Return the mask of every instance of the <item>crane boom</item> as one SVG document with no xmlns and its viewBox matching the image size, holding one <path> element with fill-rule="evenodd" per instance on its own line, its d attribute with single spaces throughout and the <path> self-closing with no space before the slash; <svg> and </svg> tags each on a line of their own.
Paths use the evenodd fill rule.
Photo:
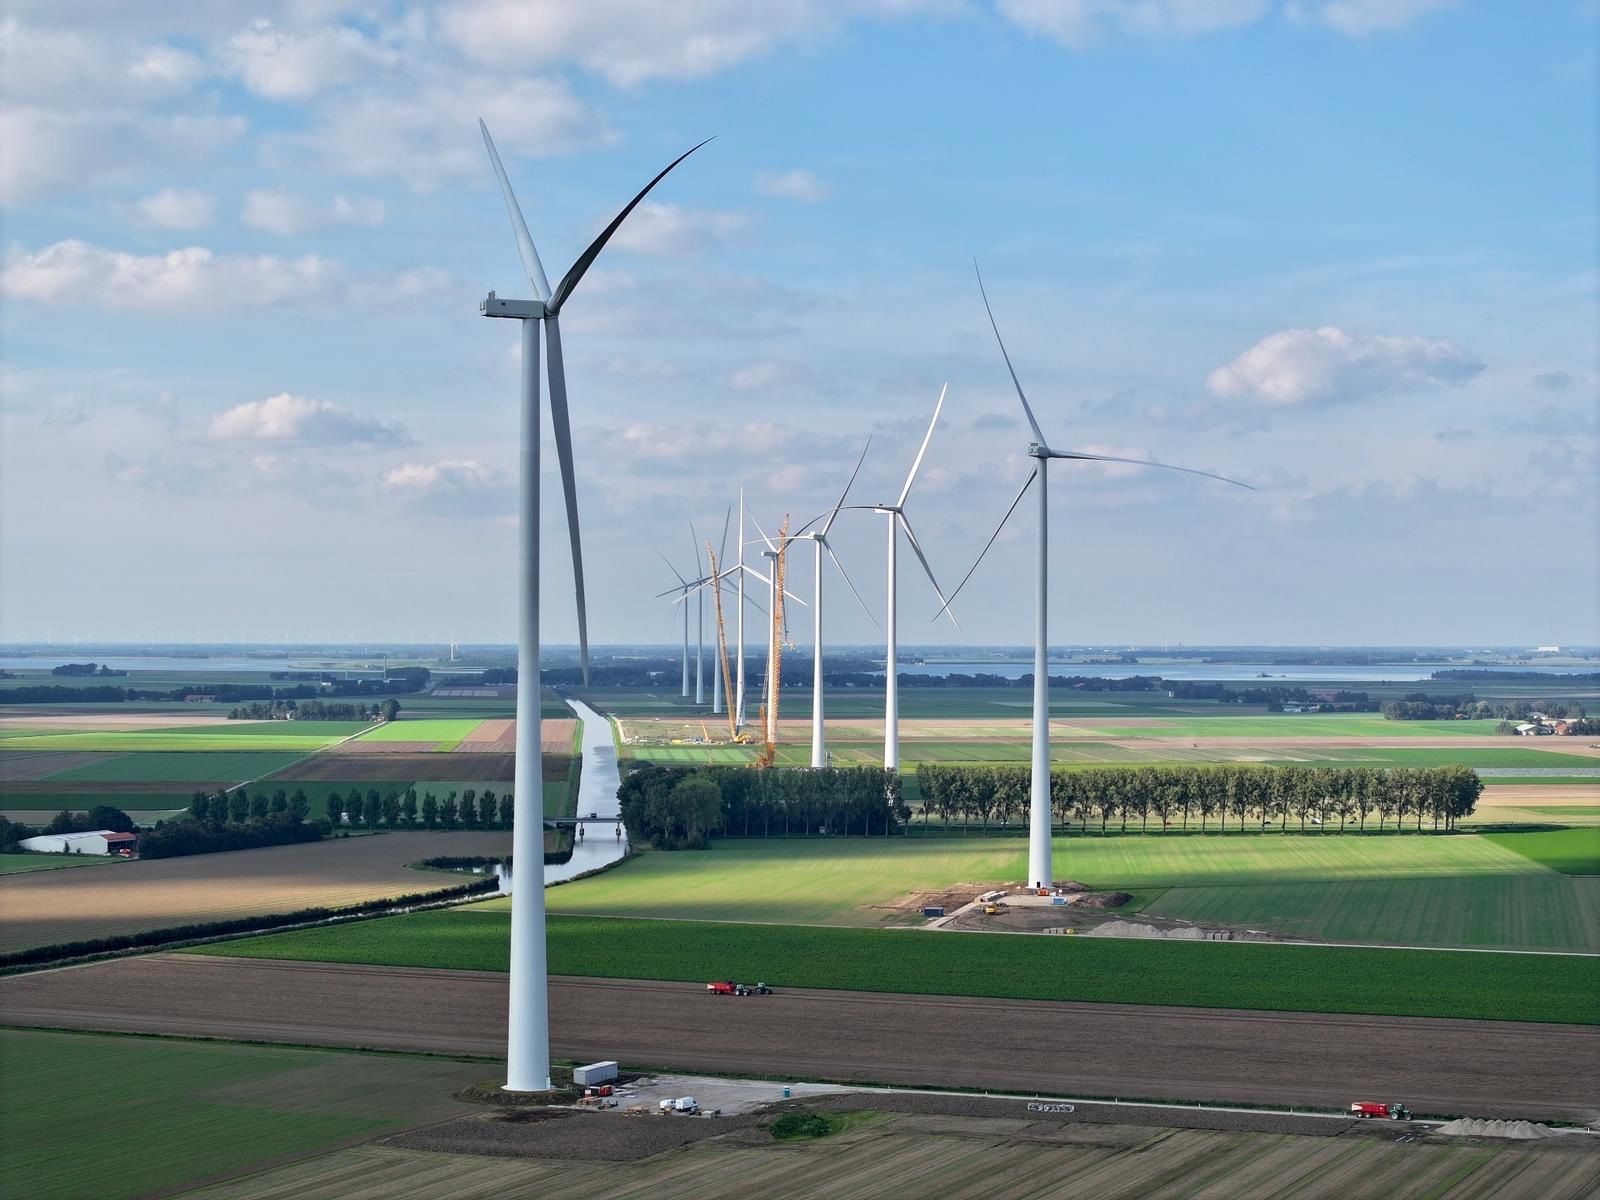
<svg viewBox="0 0 1600 1200">
<path fill-rule="evenodd" d="M 781 688 L 781 664 L 785 630 L 785 587 L 789 518 L 786 514 L 778 532 L 777 551 L 773 565 L 774 595 L 771 614 L 772 624 L 768 666 L 770 699 L 765 714 L 765 744 L 760 763 L 764 766 L 771 766 L 775 763 Z"/>
<path fill-rule="evenodd" d="M 727 639 L 721 602 L 719 565 L 717 556 L 709 541 L 706 542 L 710 572 L 710 586 L 713 593 L 716 623 L 718 656 L 724 685 L 724 696 L 733 696 L 733 690 L 727 650 Z M 727 704 L 726 708 L 731 739 L 738 739 L 736 708 L 735 704 Z"/>
</svg>

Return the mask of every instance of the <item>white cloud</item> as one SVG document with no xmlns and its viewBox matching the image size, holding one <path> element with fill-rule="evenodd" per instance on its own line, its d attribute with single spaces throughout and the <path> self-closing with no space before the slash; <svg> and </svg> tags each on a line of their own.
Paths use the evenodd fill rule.
<svg viewBox="0 0 1600 1200">
<path fill-rule="evenodd" d="M 1288 12 L 1292 19 L 1325 25 L 1347 36 L 1360 36 L 1397 30 L 1430 13 L 1453 5 L 1457 0 L 1324 0 L 1313 2 L 1302 1 L 1289 5 Z"/>
<path fill-rule="evenodd" d="M 6 105 L 0 109 L 0 204 L 16 205 L 134 171 L 186 164 L 212 155 L 241 138 L 248 127 L 243 117 L 214 115 L 171 115 L 103 107 L 73 113 L 28 105 Z"/>
<path fill-rule="evenodd" d="M 331 88 L 354 83 L 395 66 L 400 58 L 394 49 L 378 44 L 350 26 L 331 25 L 305 33 L 282 30 L 267 20 L 259 20 L 230 39 L 223 54 L 230 67 L 250 91 L 272 100 L 305 100 Z"/>
<path fill-rule="evenodd" d="M 207 437 L 220 442 L 271 443 L 330 446 L 388 446 L 409 444 L 411 440 L 402 427 L 356 411 L 330 401 L 312 399 L 287 393 L 281 393 L 262 400 L 242 403 L 214 416 L 207 425 Z"/>
<path fill-rule="evenodd" d="M 771 360 L 746 365 L 734 371 L 728 379 L 729 387 L 737 391 L 748 391 L 763 390 L 781 386 L 813 383 L 816 375 L 811 369 L 800 364 Z"/>
<path fill-rule="evenodd" d="M 128 77 L 138 84 L 154 89 L 177 91 L 186 90 L 207 76 L 208 71 L 203 60 L 193 54 L 168 45 L 158 45 L 150 48 L 128 66 Z"/>
<path fill-rule="evenodd" d="M 767 53 L 781 42 L 819 37 L 853 18 L 893 18 L 928 9 L 945 10 L 953 7 L 949 0 L 783 0 L 779 3 L 750 3 L 746 0 L 586 0 L 582 3 L 527 3 L 522 0 L 463 0 L 442 14 L 443 34 L 471 58 L 497 66 L 522 68 L 574 62 L 620 86 L 631 86 L 653 78 L 698 79 Z"/>
<path fill-rule="evenodd" d="M 345 97 L 324 111 L 322 123 L 303 139 L 331 170 L 353 176 L 398 178 L 423 191 L 448 179 L 483 175 L 483 147 L 475 125 L 480 115 L 488 122 L 503 158 L 518 154 L 548 156 L 609 143 L 614 138 L 600 117 L 559 80 L 524 79 L 511 82 L 476 80 L 390 92 L 369 91 Z"/>
<path fill-rule="evenodd" d="M 263 307 L 325 293 L 336 283 L 337 264 L 314 255 L 291 259 L 268 256 L 218 255 L 203 247 L 190 247 L 156 255 L 138 255 L 106 249 L 70 239 L 35 252 L 13 251 L 0 271 L 0 294 L 52 304 L 94 302 L 109 308 L 157 312 L 200 311 Z"/>
<path fill-rule="evenodd" d="M 152 313 L 228 313 L 308 300 L 346 300 L 362 304 L 386 303 L 435 293 L 451 285 L 452 277 L 437 268 L 417 267 L 382 276 L 350 277 L 339 261 L 319 256 L 225 255 L 197 246 L 151 255 L 135 255 L 69 239 L 36 251 L 12 250 L 0 271 L 0 295 L 52 304 L 74 303 Z"/>
<path fill-rule="evenodd" d="M 1028 32 L 1045 36 L 1074 47 L 1082 46 L 1107 33 L 1153 36 L 1192 36 L 1253 23 L 1271 11 L 1271 0 L 997 0 L 997 12 Z"/>
<path fill-rule="evenodd" d="M 646 200 L 639 205 L 613 237 L 610 245 L 643 254 L 660 255 L 695 253 L 721 245 L 748 225 L 748 217 L 734 212 L 683 208 Z"/>
<path fill-rule="evenodd" d="M 143 223 L 160 228 L 179 230 L 192 230 L 208 226 L 214 218 L 216 206 L 215 198 L 206 193 L 195 190 L 166 188 L 142 198 L 135 203 L 134 208 Z"/>
<path fill-rule="evenodd" d="M 812 203 L 821 202 L 832 195 L 832 189 L 809 171 L 802 169 L 792 169 L 785 171 L 764 171 L 757 174 L 753 183 L 754 190 L 759 194 L 776 198 L 789 199 Z"/>
<path fill-rule="evenodd" d="M 1315 329 L 1288 329 L 1269 335 L 1228 364 L 1213 371 L 1206 382 L 1210 392 L 1221 397 L 1252 396 L 1274 406 L 1339 402 L 1371 395 L 1413 391 L 1432 386 L 1465 384 L 1484 369 L 1483 363 L 1452 342 L 1411 336 L 1353 335 L 1332 326 Z"/>
<path fill-rule="evenodd" d="M 390 496 L 429 512 L 450 516 L 475 516 L 502 513 L 509 510 L 513 496 L 512 484 L 502 471 L 472 459 L 447 459 L 428 463 L 407 463 L 384 473 L 381 479 L 382 490 Z"/>
<path fill-rule="evenodd" d="M 381 223 L 385 214 L 384 202 L 378 198 L 335 196 L 330 205 L 320 205 L 294 194 L 270 190 L 254 190 L 247 194 L 241 214 L 244 223 L 254 228 L 281 235 L 294 235 L 336 224 L 359 225 L 375 225 Z"/>
</svg>

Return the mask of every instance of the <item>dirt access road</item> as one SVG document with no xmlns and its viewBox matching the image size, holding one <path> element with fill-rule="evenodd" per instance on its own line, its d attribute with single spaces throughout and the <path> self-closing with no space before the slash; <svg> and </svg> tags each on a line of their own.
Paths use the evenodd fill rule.
<svg viewBox="0 0 1600 1200">
<path fill-rule="evenodd" d="M 768 1074 L 931 1087 L 991 1088 L 1051 1094 L 1245 1102 L 1278 1106 L 1342 1107 L 1354 1099 L 1402 1100 L 1421 1113 L 1588 1121 L 1600 1115 L 1600 1028 L 1503 1022 L 1294 1014 L 796 990 L 768 997 L 714 998 L 696 984 L 560 977 L 551 980 L 552 1053 L 578 1062 L 612 1058 L 636 1066 L 691 1072 Z M 0 1020 L 12 1024 L 499 1056 L 503 1053 L 507 982 L 504 974 L 173 955 L 143 957 L 0 979 Z"/>
</svg>

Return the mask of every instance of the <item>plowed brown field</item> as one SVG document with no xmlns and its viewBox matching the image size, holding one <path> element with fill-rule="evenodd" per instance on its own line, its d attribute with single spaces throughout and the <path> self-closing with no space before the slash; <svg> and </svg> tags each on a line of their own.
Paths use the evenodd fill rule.
<svg viewBox="0 0 1600 1200">
<path fill-rule="evenodd" d="M 106 865 L 100 870 L 57 870 L 0 876 L 0 951 L 263 913 L 288 912 L 307 907 L 344 905 L 381 897 L 440 889 L 462 882 L 458 876 L 409 869 L 406 864 L 437 855 L 502 856 L 511 853 L 510 832 L 400 832 L 361 837 L 332 839 L 317 843 Z M 65 876 L 95 876 L 75 881 Z"/>
<path fill-rule="evenodd" d="M 1588 1121 L 1600 1114 L 1600 1028 L 1487 1021 L 1342 1016 L 979 999 L 786 989 L 773 997 L 711 998 L 699 984 L 558 977 L 550 980 L 552 1053 L 581 1062 L 604 1058 L 665 1069 L 1085 1095 L 1342 1108 L 1354 1099 L 1402 1099 L 1419 1112 Z M 486 1055 L 503 1054 L 508 983 L 505 974 L 158 955 L 0 979 L 0 1008 L 8 1023 Z"/>
</svg>

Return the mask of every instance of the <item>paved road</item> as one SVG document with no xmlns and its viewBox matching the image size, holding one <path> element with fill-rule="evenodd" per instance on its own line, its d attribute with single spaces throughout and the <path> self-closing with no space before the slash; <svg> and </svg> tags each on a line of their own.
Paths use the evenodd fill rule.
<svg viewBox="0 0 1600 1200">
<path fill-rule="evenodd" d="M 1419 1112 L 1578 1120 L 1600 1117 L 1600 1028 L 1475 1021 L 1313 1015 L 791 990 L 770 997 L 714 998 L 695 984 L 562 977 L 551 980 L 553 1053 L 579 1062 L 613 1058 L 629 1064 L 684 1071 L 757 1073 L 922 1086 L 992 1088 L 1045 1093 L 1339 1107 L 1354 1099 L 1403 1100 Z M 157 955 L 0 979 L 0 1020 L 16 1024 L 488 1055 L 503 1054 L 507 983 L 504 974 L 168 955 Z"/>
</svg>

